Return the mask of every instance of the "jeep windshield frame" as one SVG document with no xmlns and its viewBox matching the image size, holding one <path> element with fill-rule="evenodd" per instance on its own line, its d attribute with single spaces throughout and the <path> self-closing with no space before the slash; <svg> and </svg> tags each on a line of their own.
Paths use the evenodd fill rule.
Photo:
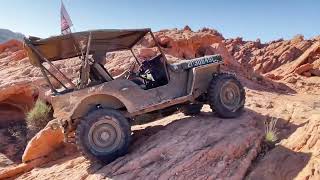
<svg viewBox="0 0 320 180">
<path fill-rule="evenodd" d="M 55 36 L 44 39 L 34 37 L 24 38 L 24 46 L 29 58 L 30 63 L 35 66 L 39 67 L 53 94 L 56 94 L 68 92 L 75 90 L 85 88 L 83 87 L 78 87 L 64 74 L 51 62 L 77 57 L 78 57 L 83 61 L 82 63 L 86 64 L 88 56 L 97 53 L 103 53 L 127 50 L 129 49 L 139 66 L 141 64 L 132 49 L 145 35 L 149 33 L 154 41 L 162 57 L 167 78 L 169 81 L 169 75 L 167 69 L 167 59 L 159 44 L 150 28 L 145 29 L 108 29 L 88 31 L 78 32 L 57 36 Z M 51 77 L 61 85 L 65 89 L 59 92 L 53 85 L 49 77 Z M 42 64 L 46 63 L 64 80 L 62 80 Z M 80 68 L 80 72 L 84 71 L 84 68 Z M 106 73 L 110 73 L 105 69 Z M 113 80 L 112 76 L 110 80 Z"/>
</svg>

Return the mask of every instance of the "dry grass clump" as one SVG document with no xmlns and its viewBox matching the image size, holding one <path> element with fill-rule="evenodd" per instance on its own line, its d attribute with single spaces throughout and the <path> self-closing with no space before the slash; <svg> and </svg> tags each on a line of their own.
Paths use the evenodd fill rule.
<svg viewBox="0 0 320 180">
<path fill-rule="evenodd" d="M 34 106 L 26 115 L 26 121 L 28 129 L 34 133 L 36 133 L 45 127 L 47 124 L 52 118 L 51 112 L 52 108 L 44 102 L 41 100 L 37 100 Z"/>
<path fill-rule="evenodd" d="M 276 118 L 272 118 L 271 120 L 266 122 L 265 125 L 265 140 L 268 144 L 269 143 L 275 144 L 278 139 L 278 132 L 276 128 L 276 124 L 278 119 Z"/>
</svg>

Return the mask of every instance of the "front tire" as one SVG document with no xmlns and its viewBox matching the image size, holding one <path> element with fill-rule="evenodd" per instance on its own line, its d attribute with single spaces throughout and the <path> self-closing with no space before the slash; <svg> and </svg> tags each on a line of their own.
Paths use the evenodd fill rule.
<svg viewBox="0 0 320 180">
<path fill-rule="evenodd" d="M 76 143 L 78 148 L 84 156 L 88 159 L 92 161 L 100 161 L 107 164 L 111 162 L 117 158 L 126 154 L 129 146 L 131 133 L 131 129 L 129 124 L 127 120 L 120 112 L 116 110 L 106 109 L 99 109 L 90 113 L 85 117 L 81 121 L 76 130 Z"/>
<path fill-rule="evenodd" d="M 238 81 L 234 75 L 223 73 L 222 73 L 215 76 L 214 77 L 210 83 L 208 91 L 208 98 L 209 104 L 212 110 L 216 112 L 220 117 L 227 118 L 234 118 L 239 116 L 242 112 L 244 107 L 245 101 L 245 91 L 243 87 L 239 81 Z"/>
</svg>

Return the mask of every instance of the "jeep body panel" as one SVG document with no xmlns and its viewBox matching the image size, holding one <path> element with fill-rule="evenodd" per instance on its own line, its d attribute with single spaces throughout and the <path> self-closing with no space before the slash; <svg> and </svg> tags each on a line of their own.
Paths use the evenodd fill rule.
<svg viewBox="0 0 320 180">
<path fill-rule="evenodd" d="M 100 106 L 104 108 L 123 109 L 126 116 L 130 117 L 160 109 L 174 105 L 190 101 L 191 102 L 200 95 L 207 91 L 208 85 L 212 78 L 211 74 L 219 72 L 219 63 L 214 63 L 196 67 L 191 69 L 177 72 L 169 68 L 170 80 L 168 84 L 156 88 L 145 90 L 130 80 L 118 79 L 91 87 L 86 88 L 69 93 L 58 95 L 52 97 L 52 103 L 54 110 L 54 116 L 68 121 L 79 118 L 85 115 L 93 108 Z"/>
<path fill-rule="evenodd" d="M 125 107 L 129 117 L 135 114 L 140 111 L 148 108 L 148 107 L 166 100 L 184 96 L 187 94 L 187 90 L 188 72 L 173 72 L 170 82 L 166 85 L 151 89 L 145 90 L 140 87 L 140 86 L 129 80 L 122 79 L 118 79 L 98 85 L 78 90 L 71 93 L 68 93 L 55 96 L 52 97 L 52 104 L 54 109 L 56 109 L 54 116 L 59 118 L 62 114 L 65 117 L 74 119 L 79 117 L 88 112 L 85 112 L 89 108 L 84 108 L 84 112 L 78 110 L 76 109 L 84 103 L 89 105 L 88 106 L 102 105 L 106 105 L 105 107 L 117 109 Z M 110 99 L 112 102 L 103 103 L 104 101 Z M 109 97 L 102 100 L 101 97 Z M 92 99 L 92 96 L 97 97 Z"/>
</svg>

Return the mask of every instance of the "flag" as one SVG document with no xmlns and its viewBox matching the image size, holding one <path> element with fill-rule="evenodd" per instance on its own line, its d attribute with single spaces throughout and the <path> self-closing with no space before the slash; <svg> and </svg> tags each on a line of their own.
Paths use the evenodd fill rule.
<svg viewBox="0 0 320 180">
<path fill-rule="evenodd" d="M 70 27 L 73 25 L 69 15 L 65 8 L 65 7 L 62 1 L 61 2 L 61 12 L 60 10 L 61 16 L 61 34 L 66 34 L 71 33 L 71 31 Z"/>
</svg>

